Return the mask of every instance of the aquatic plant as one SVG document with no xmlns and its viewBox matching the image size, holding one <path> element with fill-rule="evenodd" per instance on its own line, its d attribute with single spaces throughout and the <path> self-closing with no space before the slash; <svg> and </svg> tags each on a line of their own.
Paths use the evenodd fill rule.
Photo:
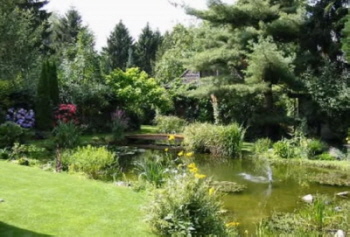
<svg viewBox="0 0 350 237">
<path fill-rule="evenodd" d="M 146 153 L 148 154 L 144 154 L 142 158 L 134 163 L 135 167 L 135 171 L 139 176 L 139 178 L 148 182 L 152 184 L 157 188 L 161 187 L 164 182 L 166 182 L 166 179 L 170 177 L 172 168 L 173 169 L 175 169 L 175 163 L 171 161 L 167 155 L 163 156 L 151 153 Z"/>
<path fill-rule="evenodd" d="M 297 210 L 293 213 L 275 213 L 269 218 L 261 222 L 257 232 L 262 236 L 282 236 L 286 235 L 291 236 L 326 236 L 330 233 L 335 233 L 338 229 L 347 230 L 350 228 L 350 208 L 350 202 L 342 200 L 332 199 L 325 196 L 316 196 L 315 201 L 310 204 L 305 204 L 303 208 Z"/>
</svg>

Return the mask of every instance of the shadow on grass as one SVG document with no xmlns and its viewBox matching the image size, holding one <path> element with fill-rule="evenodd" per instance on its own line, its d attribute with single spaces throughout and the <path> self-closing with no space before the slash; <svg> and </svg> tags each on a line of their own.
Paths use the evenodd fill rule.
<svg viewBox="0 0 350 237">
<path fill-rule="evenodd" d="M 23 229 L 0 222 L 0 236 L 3 237 L 48 237 L 52 235 L 50 235 L 42 234 L 27 230 Z"/>
</svg>

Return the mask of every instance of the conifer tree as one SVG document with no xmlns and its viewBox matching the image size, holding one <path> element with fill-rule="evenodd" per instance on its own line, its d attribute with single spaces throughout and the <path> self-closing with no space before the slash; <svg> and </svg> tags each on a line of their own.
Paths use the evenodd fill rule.
<svg viewBox="0 0 350 237">
<path fill-rule="evenodd" d="M 52 109 L 50 101 L 50 96 L 49 75 L 49 66 L 48 62 L 43 62 L 42 67 L 41 74 L 39 80 L 37 89 L 36 108 L 36 126 L 39 130 L 43 130 L 44 131 L 50 129 L 52 124 Z"/>
<path fill-rule="evenodd" d="M 148 23 L 147 24 L 142 30 L 142 32 L 136 44 L 135 45 L 135 50 L 137 61 L 137 65 L 140 69 L 144 71 L 150 75 L 153 75 L 152 71 L 154 62 L 156 57 L 156 54 L 157 50 L 161 43 L 162 39 L 161 35 L 160 35 L 159 31 L 153 32 Z"/>
<path fill-rule="evenodd" d="M 51 103 L 54 108 L 58 106 L 59 102 L 59 91 L 58 82 L 57 71 L 57 67 L 55 62 L 51 62 L 53 63 L 48 63 L 49 69 L 49 81 L 50 99 Z"/>
<path fill-rule="evenodd" d="M 103 49 L 105 50 L 108 61 L 109 71 L 111 71 L 117 68 L 124 70 L 126 69 L 126 66 L 128 61 L 129 53 L 129 49 L 133 47 L 133 40 L 129 33 L 129 31 L 123 23 L 121 20 L 115 27 L 113 31 L 107 40 L 107 47 Z"/>
<path fill-rule="evenodd" d="M 278 124 L 274 101 L 273 84 L 287 85 L 289 89 L 297 86 L 293 65 L 294 61 L 293 53 L 290 49 L 295 47 L 294 42 L 299 36 L 304 15 L 298 1 L 239 0 L 234 4 L 225 4 L 218 0 L 211 0 L 208 5 L 209 9 L 203 11 L 188 9 L 188 12 L 208 22 L 211 33 L 204 34 L 201 40 L 204 50 L 190 60 L 191 67 L 199 71 L 208 70 L 215 76 L 209 77 L 205 84 L 208 94 L 214 95 L 216 103 L 220 103 L 220 96 L 223 90 L 227 91 L 231 90 L 233 94 L 257 92 L 264 96 L 264 111 L 266 135 L 272 135 L 273 131 L 272 121 Z"/>
<path fill-rule="evenodd" d="M 51 27 L 50 46 L 55 52 L 59 60 L 61 60 L 61 58 L 64 54 L 69 55 L 70 59 L 74 58 L 76 54 L 76 49 L 75 51 L 74 46 L 78 40 L 78 36 L 79 32 L 86 28 L 82 25 L 82 17 L 76 9 L 72 8 L 66 12 L 64 16 L 52 15 L 50 19 L 51 23 Z"/>
<path fill-rule="evenodd" d="M 350 64 L 350 13 L 349 13 L 346 19 L 347 20 L 345 24 L 344 28 L 342 32 L 343 34 L 342 41 L 342 49 L 345 55 L 346 61 L 347 59 L 348 64 Z"/>
</svg>

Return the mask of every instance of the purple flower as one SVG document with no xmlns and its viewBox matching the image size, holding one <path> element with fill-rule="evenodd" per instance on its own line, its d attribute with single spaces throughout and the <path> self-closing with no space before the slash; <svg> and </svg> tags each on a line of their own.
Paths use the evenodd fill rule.
<svg viewBox="0 0 350 237">
<path fill-rule="evenodd" d="M 13 108 L 10 108 L 7 113 L 6 118 L 7 121 L 11 121 L 16 123 L 22 127 L 26 128 L 30 128 L 34 126 L 35 120 L 35 115 L 33 110 L 26 111 L 28 110 L 21 108 L 17 109 Z"/>
</svg>

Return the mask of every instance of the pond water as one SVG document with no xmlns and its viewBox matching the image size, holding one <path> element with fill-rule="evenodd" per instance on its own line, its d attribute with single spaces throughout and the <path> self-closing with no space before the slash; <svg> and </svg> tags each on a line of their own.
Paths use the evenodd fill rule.
<svg viewBox="0 0 350 237">
<path fill-rule="evenodd" d="M 314 183 L 308 181 L 308 177 L 321 172 L 321 169 L 305 167 L 298 165 L 272 164 L 267 160 L 244 158 L 237 159 L 227 158 L 211 157 L 208 155 L 199 155 L 195 157 L 195 162 L 201 173 L 206 175 L 216 181 L 232 181 L 247 187 L 242 193 L 224 194 L 222 200 L 228 216 L 231 221 L 240 222 L 240 230 L 245 230 L 254 231 L 256 225 L 264 218 L 269 216 L 274 212 L 292 212 L 303 204 L 300 197 L 309 194 L 318 194 L 335 195 L 336 193 L 350 190 L 346 187 L 338 187 L 321 185 Z M 136 157 L 128 157 L 129 165 L 131 160 L 138 159 Z"/>
<path fill-rule="evenodd" d="M 241 224 L 241 229 L 254 230 L 256 225 L 264 218 L 269 216 L 274 212 L 292 212 L 303 204 L 300 198 L 308 194 L 319 194 L 334 195 L 339 192 L 349 190 L 349 188 L 320 185 L 315 183 L 308 182 L 306 178 L 322 171 L 318 169 L 303 167 L 298 165 L 270 164 L 269 161 L 256 160 L 247 158 L 237 159 L 232 159 L 205 157 L 200 157 L 195 160 L 202 173 L 212 177 L 213 180 L 224 181 L 233 181 L 247 186 L 247 189 L 240 193 L 236 194 L 226 194 L 223 198 L 224 208 L 229 211 L 228 215 Z"/>
</svg>

